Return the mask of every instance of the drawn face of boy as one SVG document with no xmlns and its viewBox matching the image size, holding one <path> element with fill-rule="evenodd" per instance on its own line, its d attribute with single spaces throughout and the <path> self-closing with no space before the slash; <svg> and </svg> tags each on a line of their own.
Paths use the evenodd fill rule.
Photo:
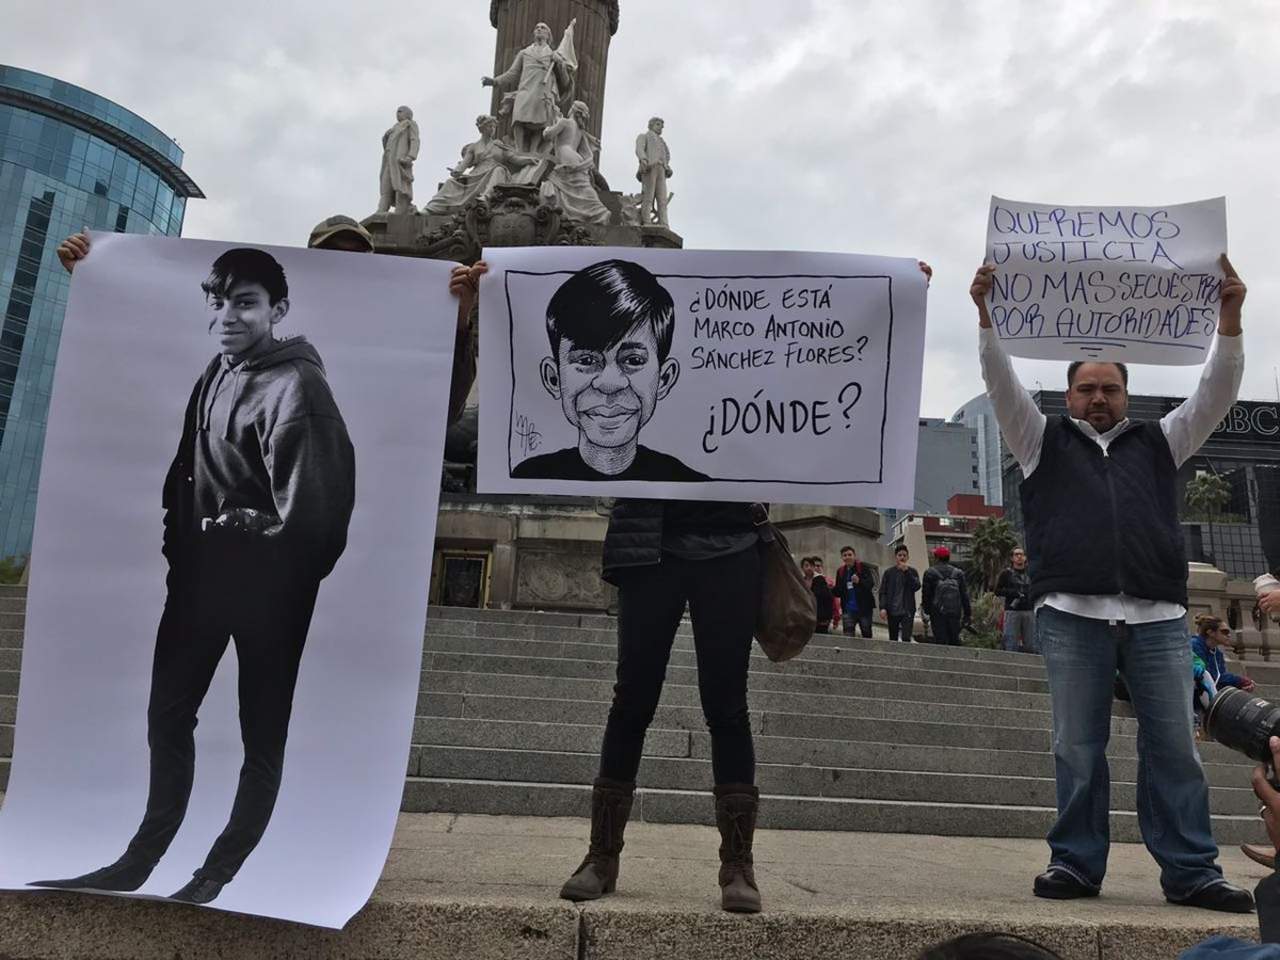
<svg viewBox="0 0 1280 960">
<path fill-rule="evenodd" d="M 580 438 L 597 447 L 611 448 L 625 446 L 636 441 L 640 429 L 653 415 L 657 402 L 667 396 L 679 377 L 679 363 L 672 357 L 660 362 L 653 330 L 648 323 L 642 323 L 626 333 L 615 345 L 603 350 L 580 348 L 567 338 L 560 339 L 558 358 L 544 357 L 540 370 L 543 385 L 552 396 L 559 399 L 566 419 L 579 430 Z"/>
<path fill-rule="evenodd" d="M 272 328 L 284 318 L 290 306 L 286 297 L 272 305 L 266 290 L 260 283 L 240 281 L 236 283 L 222 297 L 212 292 L 206 295 L 209 331 L 217 336 L 221 353 L 233 361 L 248 359 L 261 351 L 272 342 Z"/>
</svg>

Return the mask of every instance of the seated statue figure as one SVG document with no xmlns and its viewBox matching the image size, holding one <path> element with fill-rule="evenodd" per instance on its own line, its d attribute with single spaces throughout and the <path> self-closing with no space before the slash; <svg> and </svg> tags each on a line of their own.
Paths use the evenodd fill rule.
<svg viewBox="0 0 1280 960">
<path fill-rule="evenodd" d="M 495 137 L 497 122 L 493 116 L 481 115 L 475 121 L 480 134 L 480 139 L 462 148 L 460 162 L 449 170 L 449 177 L 425 207 L 426 212 L 433 214 L 453 214 L 459 212 L 470 200 L 487 195 L 494 186 L 511 182 L 513 172 L 537 163 L 537 158 L 519 153 L 510 146 Z"/>
<path fill-rule="evenodd" d="M 560 117 L 543 131 L 544 141 L 553 144 L 552 159 L 556 164 L 541 185 L 542 195 L 556 199 L 567 220 L 583 223 L 607 224 L 612 216 L 601 201 L 594 186 L 592 174 L 595 168 L 595 143 L 585 128 L 589 115 L 588 106 L 583 101 L 574 101 L 567 117 Z"/>
</svg>

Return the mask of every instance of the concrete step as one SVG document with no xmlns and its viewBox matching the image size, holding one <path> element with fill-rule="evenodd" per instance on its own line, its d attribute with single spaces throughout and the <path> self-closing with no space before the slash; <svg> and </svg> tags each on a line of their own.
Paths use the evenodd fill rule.
<svg viewBox="0 0 1280 960">
<path fill-rule="evenodd" d="M 1005 707 L 1048 711 L 1049 694 L 1001 690 L 996 693 L 980 687 L 921 683 L 913 671 L 902 671 L 897 680 L 866 683 L 855 664 L 814 664 L 801 661 L 778 665 L 761 658 L 753 658 L 749 675 L 750 689 L 833 694 L 877 695 L 888 699 L 919 698 L 929 702 L 986 705 L 996 702 Z M 554 645 L 531 641 L 465 637 L 429 636 L 423 660 L 424 670 L 465 666 L 474 672 L 490 673 L 505 663 L 530 676 L 579 676 L 593 678 L 613 678 L 616 667 L 616 649 L 598 644 L 570 644 Z M 693 652 L 673 651 L 669 661 L 666 682 L 696 684 L 696 660 Z"/>
<path fill-rule="evenodd" d="M 1055 808 L 1055 786 L 1052 777 L 1023 777 L 883 769 L 761 763 L 757 765 L 757 784 L 762 792 L 777 795 L 916 802 L 940 802 L 1002 806 Z M 590 784 L 599 767 L 596 753 L 425 746 L 420 748 L 417 776 L 432 778 L 572 784 Z M 648 757 L 642 761 L 638 782 L 649 788 L 693 791 L 707 790 L 713 781 L 710 760 Z M 1232 787 L 1211 790 L 1211 809 L 1214 814 L 1242 816 L 1256 815 L 1258 801 L 1238 770 Z M 1136 784 L 1112 780 L 1111 805 L 1115 811 L 1136 810 Z"/>
<path fill-rule="evenodd" d="M 1038 656 L 964 647 L 945 647 L 928 644 L 893 643 L 885 639 L 876 639 L 821 637 L 811 642 L 800 656 L 789 663 L 811 660 L 835 660 L 855 658 L 863 654 L 885 655 L 915 666 L 926 666 L 932 669 L 982 672 L 985 666 L 998 667 L 1000 672 L 1013 676 L 1040 678 L 1044 676 L 1042 659 Z M 534 640 L 555 643 L 597 643 L 616 648 L 617 636 L 615 629 L 600 630 L 530 623 L 500 623 L 480 621 L 446 620 L 427 620 L 426 635 L 470 636 Z M 693 639 L 690 633 L 679 633 L 674 640 L 674 649 L 693 650 Z M 758 645 L 753 645 L 753 654 L 765 658 Z M 928 659 L 930 663 L 921 664 L 915 658 Z"/>
<path fill-rule="evenodd" d="M 19 630 L 8 629 L 6 630 L 0 630 L 0 649 L 21 649 L 23 645 L 23 640 L 24 630 Z"/>
<path fill-rule="evenodd" d="M 911 693 L 899 699 L 885 694 L 878 685 L 847 684 L 842 694 L 822 694 L 807 690 L 778 690 L 756 683 L 750 693 L 750 706 L 757 711 L 920 720 L 953 723 L 982 723 L 1002 728 L 1051 730 L 1051 716 L 1048 709 L 1034 710 L 1005 707 L 1003 697 L 990 698 L 994 706 L 932 703 L 928 684 L 904 685 Z M 612 671 L 603 663 L 591 661 L 534 661 L 529 670 L 546 663 L 558 673 L 552 676 L 473 671 L 428 670 L 422 674 L 422 690 L 433 692 L 610 702 L 613 688 Z M 692 669 L 681 669 L 679 678 L 669 676 L 664 686 L 660 703 L 675 706 L 700 706 L 701 699 Z M 1137 735 L 1136 720 L 1122 716 L 1113 717 L 1112 732 Z M 585 677 L 559 675 L 580 664 Z"/>
<path fill-rule="evenodd" d="M 755 710 L 751 713 L 752 728 L 756 735 L 856 742 L 886 742 L 946 748 L 966 747 L 1002 751 L 1008 750 L 1050 753 L 1051 736 L 1048 730 L 997 728 L 984 723 L 952 723 Z M 523 721 L 538 723 L 605 724 L 609 702 L 422 691 L 419 696 L 419 715 L 415 725 L 413 743 L 440 742 L 431 732 L 431 723 L 436 717 Z M 701 708 L 660 703 L 653 722 L 657 727 L 698 732 L 706 730 Z M 1113 733 L 1108 750 L 1110 756 L 1129 758 L 1136 757 L 1136 736 Z M 1239 755 L 1216 743 L 1204 743 L 1199 746 L 1205 762 L 1233 763 Z"/>
<path fill-rule="evenodd" d="M 754 743 L 758 762 L 782 765 L 851 768 L 1041 778 L 1053 778 L 1055 762 L 1049 753 L 1033 751 L 994 750 L 962 747 L 939 750 L 930 745 L 797 739 L 787 737 L 757 736 Z M 433 746 L 582 753 L 598 756 L 603 732 L 603 725 L 446 718 L 429 718 L 415 728 L 414 743 L 415 757 Z M 645 741 L 644 756 L 655 757 L 710 759 L 710 735 L 704 732 L 651 728 Z M 1210 785 L 1235 788 L 1246 782 L 1250 764 L 1245 758 L 1232 754 L 1223 762 L 1203 763 Z M 1110 761 L 1113 782 L 1136 783 L 1136 758 L 1111 756 Z M 411 756 L 409 775 L 420 773 Z"/>
<path fill-rule="evenodd" d="M 20 649 L 4 648 L 0 648 L 0 672 L 5 671 L 20 671 L 21 659 L 22 652 Z"/>
<path fill-rule="evenodd" d="M 852 684 L 870 688 L 882 682 L 908 682 L 940 688 L 948 686 L 987 690 L 994 697 L 1001 692 L 1047 693 L 1047 681 L 972 672 L 958 672 L 922 669 L 904 670 L 897 667 L 868 663 L 826 664 L 799 663 L 784 665 L 781 669 L 760 667 L 783 675 L 845 677 Z M 485 673 L 522 673 L 534 658 L 481 654 L 434 652 L 429 664 L 430 669 L 461 671 L 470 669 Z M 612 661 L 604 659 L 579 662 L 596 664 L 595 669 L 613 671 Z M 691 666 L 693 662 L 682 660 L 682 665 Z"/>
<path fill-rule="evenodd" d="M 758 825 L 763 829 L 846 831 L 923 834 L 946 837 L 1044 837 L 1056 814 L 1048 807 L 892 801 L 762 794 Z M 420 777 L 407 779 L 401 810 L 420 813 L 465 811 L 472 814 L 538 816 L 586 816 L 590 808 L 590 786 Z M 638 788 L 631 818 L 652 823 L 714 825 L 714 807 L 709 790 L 693 791 L 652 789 Z M 1219 845 L 1257 842 L 1261 831 L 1256 813 L 1251 816 L 1214 816 L 1213 833 Z M 1110 815 L 1112 842 L 1141 842 L 1136 814 L 1115 811 Z"/>
<path fill-rule="evenodd" d="M 11 765 L 9 757 L 0 757 L 0 792 L 7 790 L 10 767 Z"/>
<path fill-rule="evenodd" d="M 18 693 L 19 679 L 19 672 L 16 670 L 0 670 L 0 696 L 14 696 Z"/>
<path fill-rule="evenodd" d="M 864 649 L 836 648 L 807 648 L 804 654 L 782 664 L 774 664 L 755 646 L 752 650 L 752 664 L 786 671 L 814 667 L 840 667 L 846 670 L 871 665 L 896 669 L 1003 677 L 1013 679 L 1044 682 L 1043 665 L 1009 662 L 1023 655 L 1007 654 L 1004 660 L 937 657 L 919 652 L 923 645 L 906 645 L 863 641 L 869 645 Z M 526 649 L 540 648 L 540 655 L 554 656 L 567 655 L 564 651 L 592 648 L 597 651 L 596 658 L 614 659 L 617 649 L 616 637 L 604 635 L 598 637 L 590 632 L 548 629 L 519 625 L 498 625 L 495 632 L 519 634 L 521 636 L 494 636 L 487 631 L 481 634 L 451 634 L 445 630 L 452 622 L 429 630 L 425 638 L 426 648 L 440 649 L 442 645 L 465 650 L 469 641 L 479 644 L 500 640 L 523 641 Z M 692 639 L 678 638 L 672 648 L 672 654 L 694 655 Z"/>
<path fill-rule="evenodd" d="M 1168 960 L 1214 933 L 1256 940 L 1258 917 L 1170 908 L 1159 893 L 1158 869 L 1141 845 L 1113 844 L 1103 898 L 1069 906 L 1032 897 L 1030 879 L 1044 867 L 1044 841 L 759 830 L 754 859 L 766 911 L 759 919 L 726 915 L 719 910 L 717 834 L 712 827 L 635 822 L 629 827 L 618 894 L 584 906 L 557 899 L 559 885 L 580 863 L 589 830 L 584 818 L 491 817 L 444 814 L 402 814 L 381 879 L 370 901 L 341 933 L 216 910 L 192 910 L 142 899 L 29 892 L 0 893 L 0 955 L 18 960 L 226 960 L 508 960 L 653 960 L 749 957 L 765 960 L 902 960 L 960 934 L 999 929 L 1036 940 L 1065 960 Z M 1251 889 L 1265 871 L 1226 846 L 1221 861 L 1227 878 Z"/>
<path fill-rule="evenodd" d="M 25 594 L 21 596 L 9 595 L 0 594 L 0 612 L 9 613 L 24 613 L 26 605 L 26 599 Z"/>
<path fill-rule="evenodd" d="M 0 724 L 14 724 L 16 716 L 16 695 L 0 695 Z"/>
</svg>

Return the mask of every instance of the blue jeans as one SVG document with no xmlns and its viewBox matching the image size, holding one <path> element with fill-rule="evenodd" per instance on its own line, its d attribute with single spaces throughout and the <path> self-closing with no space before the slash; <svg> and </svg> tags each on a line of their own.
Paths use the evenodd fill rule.
<svg viewBox="0 0 1280 960">
<path fill-rule="evenodd" d="M 1168 897 L 1181 900 L 1222 879 L 1211 829 L 1207 782 L 1194 743 L 1189 704 L 1193 681 L 1186 626 L 1182 619 L 1127 626 L 1071 615 L 1045 605 L 1038 612 L 1038 642 L 1044 658 L 1051 696 L 1058 818 L 1047 837 L 1051 850 L 1050 866 L 1060 868 L 1097 890 L 1105 874 L 1109 844 L 1109 770 L 1105 752 L 1109 740 L 1114 677 L 1117 667 L 1126 681 L 1138 721 L 1137 813 L 1144 842 L 1161 869 L 1161 886 Z"/>
<path fill-rule="evenodd" d="M 1036 640 L 1035 610 L 1026 611 L 1005 611 L 1002 638 L 1002 648 L 1007 651 L 1022 650 L 1029 653 L 1039 653 Z"/>
</svg>

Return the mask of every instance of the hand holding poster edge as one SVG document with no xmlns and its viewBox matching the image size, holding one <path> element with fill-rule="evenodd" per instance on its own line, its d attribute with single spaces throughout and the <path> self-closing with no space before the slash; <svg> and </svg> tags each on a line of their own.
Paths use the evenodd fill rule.
<svg viewBox="0 0 1280 960">
<path fill-rule="evenodd" d="M 1153 207 L 1123 206 L 1072 206 L 1017 202 L 991 197 L 984 268 L 979 270 L 970 291 L 979 308 L 980 325 L 992 325 L 1010 355 L 1041 359 L 1114 361 L 1181 365 L 1202 363 L 1218 331 L 1219 300 L 1226 277 L 1218 258 L 1226 247 L 1225 197 L 1191 203 Z"/>
</svg>

